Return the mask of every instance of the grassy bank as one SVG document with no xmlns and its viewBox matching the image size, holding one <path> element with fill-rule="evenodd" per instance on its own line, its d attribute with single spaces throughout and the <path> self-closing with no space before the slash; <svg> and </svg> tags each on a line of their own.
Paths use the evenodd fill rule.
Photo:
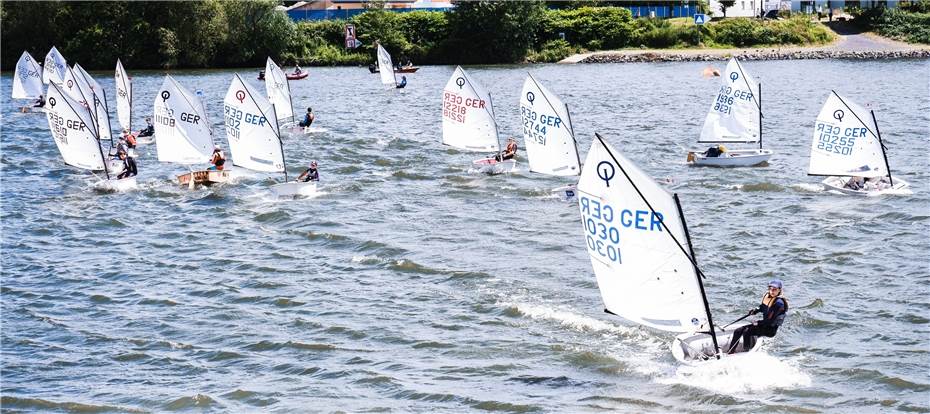
<svg viewBox="0 0 930 414">
<path fill-rule="evenodd" d="M 871 30 L 883 36 L 902 41 L 921 44 L 930 44 L 930 1 L 925 0 L 917 2 L 901 3 L 899 8 L 890 9 L 882 8 L 859 10 L 854 13 L 856 17 L 854 22 L 867 30 Z"/>
</svg>

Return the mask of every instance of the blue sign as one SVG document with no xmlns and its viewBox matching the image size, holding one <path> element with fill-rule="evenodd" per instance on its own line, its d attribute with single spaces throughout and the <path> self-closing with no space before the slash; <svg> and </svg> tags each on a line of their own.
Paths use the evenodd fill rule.
<svg viewBox="0 0 930 414">
<path fill-rule="evenodd" d="M 703 25 L 709 20 L 707 15 L 705 14 L 695 14 L 694 17 L 694 24 L 697 25 Z"/>
</svg>

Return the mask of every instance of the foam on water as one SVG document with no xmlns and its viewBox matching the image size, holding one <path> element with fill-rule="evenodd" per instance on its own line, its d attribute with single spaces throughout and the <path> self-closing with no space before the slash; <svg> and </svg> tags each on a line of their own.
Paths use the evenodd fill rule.
<svg viewBox="0 0 930 414">
<path fill-rule="evenodd" d="M 812 383 L 811 377 L 800 369 L 805 357 L 801 356 L 790 359 L 781 359 L 761 351 L 738 355 L 693 366 L 683 365 L 678 367 L 672 375 L 667 377 L 658 377 L 655 381 L 662 384 L 680 384 L 709 390 L 718 393 L 744 398 L 756 395 L 760 392 L 778 389 L 791 389 L 809 387 Z"/>
</svg>

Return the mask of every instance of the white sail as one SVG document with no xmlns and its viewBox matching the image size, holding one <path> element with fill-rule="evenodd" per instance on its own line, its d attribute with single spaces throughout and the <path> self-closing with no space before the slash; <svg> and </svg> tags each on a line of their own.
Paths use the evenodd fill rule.
<svg viewBox="0 0 930 414">
<path fill-rule="evenodd" d="M 132 114 L 132 81 L 128 74 L 125 70 L 120 60 L 118 58 L 115 71 L 115 82 L 117 93 L 116 99 L 117 107 L 117 117 L 121 128 L 132 130 L 131 126 Z"/>
<path fill-rule="evenodd" d="M 73 67 L 76 76 L 82 78 L 84 82 L 82 84 L 90 88 L 89 94 L 84 95 L 93 102 L 92 113 L 98 129 L 98 139 L 111 141 L 112 129 L 110 121 L 105 89 L 85 70 L 76 62 Z"/>
<path fill-rule="evenodd" d="M 750 143 L 759 141 L 760 121 L 760 106 L 756 92 L 758 84 L 739 63 L 735 58 L 731 58 L 724 72 L 721 76 L 721 85 L 710 106 L 701 134 L 699 142 L 705 143 L 726 142 L 741 142 Z"/>
<path fill-rule="evenodd" d="M 393 68 L 391 57 L 387 51 L 379 44 L 377 52 L 380 75 L 382 84 L 396 86 L 396 79 Z"/>
<path fill-rule="evenodd" d="M 524 83 L 520 104 L 521 117 L 524 141 L 531 171 L 550 175 L 561 176 L 580 175 L 580 168 L 574 133 L 567 107 L 557 96 L 548 90 L 529 74 Z"/>
<path fill-rule="evenodd" d="M 156 146 L 159 161 L 191 164 L 208 162 L 212 154 L 213 146 L 213 137 L 212 128 L 206 117 L 205 111 L 201 102 L 195 95 L 174 80 L 170 75 L 166 75 L 164 82 L 155 95 L 153 124 L 155 131 Z"/>
<path fill-rule="evenodd" d="M 869 112 L 848 99 L 842 97 L 835 92 L 831 92 L 816 120 L 812 139 L 809 171 L 810 175 L 854 176 L 871 177 L 883 176 L 888 174 L 881 145 L 876 134 L 877 128 Z"/>
<path fill-rule="evenodd" d="M 285 166 L 275 108 L 264 96 L 242 80 L 237 73 L 231 83 L 224 100 L 224 124 L 234 165 L 258 171 L 271 172 L 283 172 Z"/>
<path fill-rule="evenodd" d="M 480 85 L 470 79 L 461 67 L 457 67 L 444 88 L 442 101 L 443 127 L 443 144 L 470 151 L 500 151 L 500 146 L 490 94 Z"/>
<path fill-rule="evenodd" d="M 42 71 L 34 59 L 29 53 L 24 51 L 16 65 L 13 81 L 11 98 L 16 99 L 35 99 L 44 94 L 44 88 L 42 78 Z"/>
<path fill-rule="evenodd" d="M 43 72 L 43 83 L 47 84 L 50 82 L 54 82 L 59 84 L 63 82 L 68 65 L 64 57 L 60 53 L 54 45 L 45 57 Z"/>
<path fill-rule="evenodd" d="M 265 86 L 268 98 L 271 103 L 275 105 L 275 109 L 278 119 L 293 118 L 294 114 L 288 80 L 282 69 L 268 56 L 266 63 L 265 74 Z"/>
<path fill-rule="evenodd" d="M 706 322 L 706 314 L 694 267 L 680 247 L 688 248 L 684 229 L 674 199 L 648 175 L 614 149 L 605 147 L 595 138 L 587 156 L 578 186 L 578 197 L 586 244 L 606 310 L 634 322 L 660 330 L 679 332 L 690 332 Z M 637 192 L 637 188 L 654 209 L 655 215 Z M 666 233 L 670 230 L 676 241 Z"/>
<path fill-rule="evenodd" d="M 90 103 L 93 102 L 93 92 L 83 76 L 79 75 L 73 68 L 68 67 L 65 72 L 63 79 L 58 84 L 62 86 L 61 90 L 72 99 L 76 101 L 86 108 L 90 109 Z"/>
<path fill-rule="evenodd" d="M 105 165 L 103 155 L 96 134 L 90 114 L 80 103 L 72 99 L 53 82 L 49 85 L 46 109 L 48 124 L 55 142 L 66 164 L 89 170 L 105 170 Z"/>
</svg>

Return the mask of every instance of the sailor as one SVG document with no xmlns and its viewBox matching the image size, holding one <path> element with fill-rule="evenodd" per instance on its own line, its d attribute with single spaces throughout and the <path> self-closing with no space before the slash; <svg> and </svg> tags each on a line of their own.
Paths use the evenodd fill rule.
<svg viewBox="0 0 930 414">
<path fill-rule="evenodd" d="M 401 89 L 399 88 L 403 88 L 407 85 L 407 81 L 406 76 L 402 76 L 402 78 L 401 82 L 396 85 L 396 88 Z"/>
<path fill-rule="evenodd" d="M 147 124 L 146 128 L 139 131 L 137 135 L 139 137 L 146 137 L 154 135 L 154 128 L 153 126 L 151 117 L 146 117 L 145 120 Z"/>
<path fill-rule="evenodd" d="M 863 189 L 865 182 L 863 177 L 853 176 L 848 180 L 844 186 L 844 188 L 857 191 Z"/>
<path fill-rule="evenodd" d="M 318 165 L 316 161 L 312 161 L 309 166 L 295 181 L 302 182 L 319 181 L 319 174 L 317 169 L 317 165 Z"/>
<path fill-rule="evenodd" d="M 117 144 L 115 149 L 115 153 L 118 158 L 119 153 L 122 152 L 127 152 L 126 145 L 126 140 L 124 136 L 119 136 Z M 114 153 L 112 148 L 109 153 L 112 157 Z"/>
<path fill-rule="evenodd" d="M 260 70 L 258 77 L 258 79 L 262 80 L 265 79 L 265 70 Z"/>
<path fill-rule="evenodd" d="M 304 127 L 310 127 L 313 122 L 315 118 L 315 116 L 312 111 L 312 107 L 308 107 L 303 121 L 299 122 L 299 126 Z"/>
<path fill-rule="evenodd" d="M 514 158 L 518 149 L 517 143 L 515 138 L 510 137 L 504 150 L 500 153 L 495 156 L 495 159 L 498 161 L 508 160 Z"/>
<path fill-rule="evenodd" d="M 34 102 L 33 107 L 44 107 L 46 103 L 46 101 L 43 95 L 39 94 L 38 99 Z"/>
<path fill-rule="evenodd" d="M 763 319 L 741 327 L 735 330 L 728 348 L 728 353 L 734 353 L 741 337 L 743 341 L 743 351 L 747 351 L 753 348 L 758 336 L 774 337 L 778 329 L 782 324 L 786 315 L 788 308 L 787 300 L 782 295 L 783 282 L 778 279 L 774 279 L 769 283 L 767 292 L 763 297 L 761 303 L 758 308 L 750 309 L 749 314 L 754 315 L 758 313 L 762 313 Z"/>
<path fill-rule="evenodd" d="M 133 151 L 136 147 L 137 142 L 135 135 L 132 134 L 129 129 L 125 128 L 122 131 L 122 135 L 121 139 L 125 139 L 126 145 L 129 151 Z"/>
<path fill-rule="evenodd" d="M 707 157 L 720 157 L 728 150 L 721 144 L 716 145 L 716 146 L 708 148 L 709 149 L 703 153 Z"/>
<path fill-rule="evenodd" d="M 293 74 L 296 75 L 297 75 L 302 73 L 302 69 L 300 68 L 299 64 L 295 64 L 295 68 Z"/>
<path fill-rule="evenodd" d="M 224 153 L 219 145 L 215 145 L 211 160 L 210 161 L 214 166 L 207 168 L 210 170 L 214 170 L 221 171 L 224 169 L 224 165 L 226 160 Z"/>
<path fill-rule="evenodd" d="M 117 177 L 117 179 L 122 179 L 135 176 L 137 175 L 137 166 L 133 158 L 129 156 L 125 151 L 120 151 L 118 154 L 119 159 L 123 161 L 123 170 Z"/>
</svg>

